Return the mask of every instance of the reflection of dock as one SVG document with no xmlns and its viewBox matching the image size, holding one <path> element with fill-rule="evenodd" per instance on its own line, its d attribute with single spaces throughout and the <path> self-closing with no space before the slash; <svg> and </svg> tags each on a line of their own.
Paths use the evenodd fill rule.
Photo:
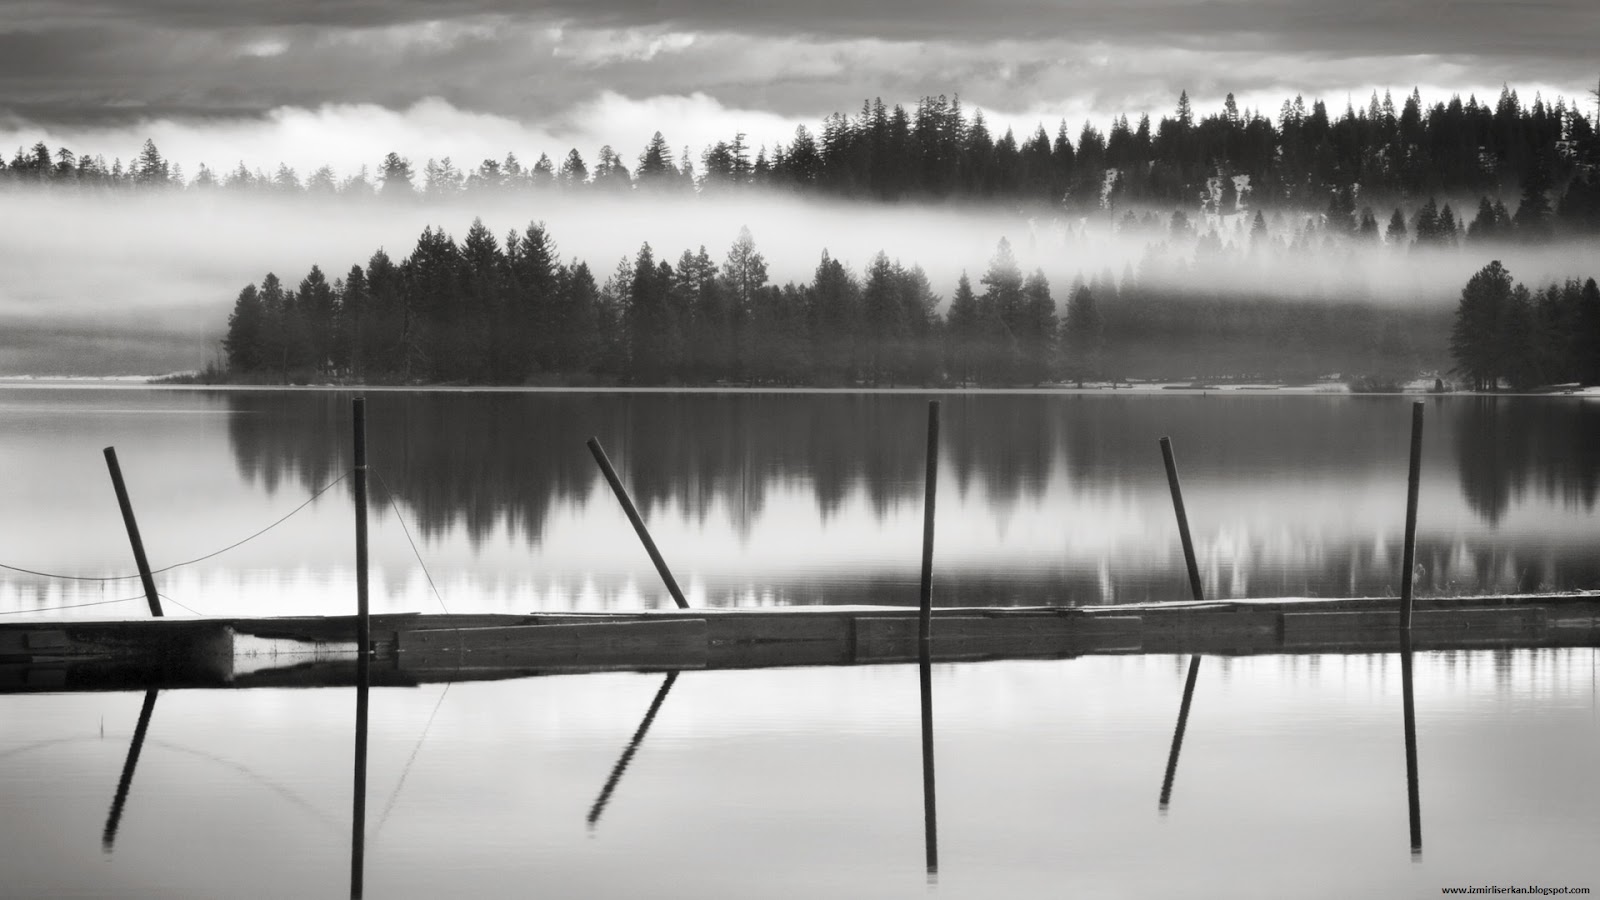
<svg viewBox="0 0 1600 900">
<path fill-rule="evenodd" d="M 914 607 L 804 607 L 514 615 L 373 615 L 371 623 L 373 685 L 515 677 L 550 672 L 751 668 L 908 662 L 919 659 L 919 610 Z M 346 617 L 0 623 L 0 693 L 140 688 L 348 685 L 356 681 L 357 618 Z M 933 611 L 932 661 L 1067 657 L 1098 654 L 1172 654 L 1391 653 L 1400 649 L 1399 617 L 1395 598 L 1241 600 L 1089 607 L 949 608 Z M 1575 594 L 1431 599 L 1412 614 L 1414 650 L 1600 645 L 1600 591 Z"/>
</svg>

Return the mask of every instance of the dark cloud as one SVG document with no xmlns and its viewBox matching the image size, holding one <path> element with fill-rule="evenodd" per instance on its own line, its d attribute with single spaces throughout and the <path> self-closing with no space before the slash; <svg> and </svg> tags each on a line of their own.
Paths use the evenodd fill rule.
<svg viewBox="0 0 1600 900">
<path fill-rule="evenodd" d="M 232 0 L 14 0 L 0 7 L 0 114 L 43 124 L 115 123 L 162 117 L 260 116 L 281 107 L 370 102 L 396 110 L 434 96 L 461 108 L 532 121 L 556 117 L 607 89 L 629 97 L 706 93 L 726 106 L 808 118 L 876 96 L 908 101 L 926 93 L 956 93 L 1019 112 L 1063 102 L 1134 112 L 1153 97 L 1163 109 L 1180 88 L 1200 95 L 1280 90 L 1335 95 L 1375 83 L 1451 85 L 1450 78 L 1469 77 L 1474 87 L 1499 83 L 1585 86 L 1593 77 L 1593 38 L 1600 30 L 1600 5 L 1593 0 L 1394 2 L 1390 0 L 1002 0 L 936 5 L 920 0 L 729 3 L 725 0 L 548 0 L 533 5 L 512 0 Z"/>
</svg>

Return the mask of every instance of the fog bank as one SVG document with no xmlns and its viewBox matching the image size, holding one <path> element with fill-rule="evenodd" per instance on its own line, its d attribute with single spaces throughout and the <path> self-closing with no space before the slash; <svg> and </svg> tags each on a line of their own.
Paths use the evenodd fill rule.
<svg viewBox="0 0 1600 900">
<path fill-rule="evenodd" d="M 499 236 L 542 220 L 565 258 L 586 260 L 601 281 L 648 241 L 660 260 L 703 246 L 720 262 L 742 227 L 750 227 L 773 282 L 809 281 L 824 249 L 858 273 L 878 251 L 926 270 L 933 288 L 946 303 L 963 271 L 976 287 L 1001 237 L 1009 239 L 1024 270 L 1043 269 L 1061 306 L 1074 278 L 1137 276 L 1143 284 L 1177 286 L 1204 296 L 1247 294 L 1299 302 L 1308 299 L 1452 305 L 1467 279 L 1492 258 L 1501 259 L 1517 279 L 1534 286 L 1558 279 L 1597 275 L 1600 241 L 1576 239 L 1539 246 L 1514 245 L 1415 250 L 1321 234 L 1315 216 L 1269 214 L 1268 245 L 1249 249 L 1249 213 L 1207 220 L 1196 210 L 1185 211 L 1198 228 L 1175 235 L 1164 225 L 1172 210 L 1154 210 L 1162 227 L 1117 229 L 1121 217 L 1051 217 L 1008 210 L 945 206 L 866 205 L 751 194 L 721 198 L 574 197 L 557 193 L 463 198 L 459 202 L 418 205 L 214 193 L 91 195 L 60 191 L 7 190 L 0 199 L 0 374 L 83 375 L 153 374 L 199 367 L 215 355 L 238 289 L 272 271 L 293 287 L 315 263 L 333 280 L 381 248 L 398 262 L 408 256 L 424 226 L 432 225 L 460 238 L 477 216 Z M 1214 229 L 1218 242 L 1196 238 Z"/>
</svg>

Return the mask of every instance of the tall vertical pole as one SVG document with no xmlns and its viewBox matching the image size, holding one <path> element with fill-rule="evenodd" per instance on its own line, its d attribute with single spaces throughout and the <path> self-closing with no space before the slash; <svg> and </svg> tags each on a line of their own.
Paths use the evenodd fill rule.
<svg viewBox="0 0 1600 900">
<path fill-rule="evenodd" d="M 1188 573 L 1193 598 L 1197 601 L 1203 601 L 1203 590 L 1181 490 L 1170 438 L 1162 437 L 1159 442 L 1162 451 Z"/>
<path fill-rule="evenodd" d="M 649 556 L 678 608 L 687 609 L 689 605 L 615 470 L 596 437 L 592 437 L 586 442 L 590 451 L 644 546 Z"/>
<path fill-rule="evenodd" d="M 1412 620 L 1416 525 L 1419 491 L 1424 408 L 1424 401 L 1418 400 L 1413 403 L 1406 516 L 1404 536 L 1400 626 L 1403 632 L 1410 633 Z"/>
<path fill-rule="evenodd" d="M 164 616 L 136 521 L 114 448 L 107 446 L 103 451 L 131 545 L 143 587 L 151 613 L 155 618 Z"/>
<path fill-rule="evenodd" d="M 352 402 L 354 439 L 354 490 L 355 512 L 356 570 L 358 602 L 358 658 L 364 660 L 370 654 L 370 616 L 368 590 L 368 559 L 367 460 L 365 406 L 364 397 L 355 397 Z"/>
<path fill-rule="evenodd" d="M 923 658 L 927 659 L 930 650 L 931 632 L 931 609 L 932 571 L 940 422 L 940 400 L 929 401 L 926 454 L 923 543 L 921 565 L 919 639 Z"/>
</svg>

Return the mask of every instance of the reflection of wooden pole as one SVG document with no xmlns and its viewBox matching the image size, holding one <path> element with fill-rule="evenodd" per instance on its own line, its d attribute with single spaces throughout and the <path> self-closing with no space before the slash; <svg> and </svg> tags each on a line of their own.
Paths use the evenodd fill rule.
<svg viewBox="0 0 1600 900">
<path fill-rule="evenodd" d="M 1403 552 L 1401 592 L 1401 610 L 1400 627 L 1403 632 L 1409 633 L 1412 622 L 1413 594 L 1413 573 L 1415 562 L 1416 521 L 1418 504 L 1424 408 L 1424 401 L 1418 400 L 1413 403 L 1406 515 Z"/>
<path fill-rule="evenodd" d="M 1419 788 L 1412 663 L 1412 651 L 1409 630 L 1401 630 L 1401 660 L 1405 746 L 1407 774 L 1408 806 L 1411 851 L 1414 857 L 1420 857 L 1422 849 Z"/>
<path fill-rule="evenodd" d="M 1169 758 L 1159 800 L 1159 807 L 1164 810 L 1168 806 L 1195 685 L 1197 678 L 1201 657 L 1195 654 L 1191 658 L 1179 714 L 1169 754 Z"/>
<path fill-rule="evenodd" d="M 352 402 L 354 441 L 354 494 L 355 508 L 356 570 L 358 601 L 358 656 L 364 660 L 370 652 L 370 616 L 368 592 L 368 547 L 366 427 L 364 397 L 355 397 Z"/>
<path fill-rule="evenodd" d="M 363 896 L 367 775 L 370 662 L 367 654 L 358 654 L 358 662 L 353 779 L 350 896 L 354 900 Z"/>
<path fill-rule="evenodd" d="M 624 773 L 648 732 L 659 710 L 678 676 L 677 670 L 668 673 L 666 679 L 660 687 L 636 731 L 612 770 L 598 797 L 588 813 L 586 820 L 591 829 L 596 826 L 606 805 Z"/>
<path fill-rule="evenodd" d="M 934 530 L 937 487 L 939 433 L 940 427 L 940 400 L 929 401 L 927 434 L 923 542 L 921 568 L 919 638 L 923 660 L 927 661 L 931 636 L 931 597 Z"/>
<path fill-rule="evenodd" d="M 641 517 L 600 444 L 597 438 L 591 437 L 587 444 L 598 465 L 619 501 L 678 608 L 687 609 L 689 605 L 648 531 Z"/>
<path fill-rule="evenodd" d="M 919 665 L 920 686 L 922 758 L 923 762 L 923 789 L 925 832 L 925 853 L 926 869 L 930 879 L 936 876 L 938 868 L 937 827 L 932 708 L 931 665 L 925 649 Z"/>
<path fill-rule="evenodd" d="M 159 691 L 151 688 L 146 693 L 133 737 L 130 744 L 118 785 L 102 836 L 102 849 L 108 853 L 112 851 L 117 831 L 136 768 Z"/>
<path fill-rule="evenodd" d="M 1162 451 L 1186 563 L 1193 598 L 1197 601 L 1203 601 L 1203 590 L 1192 541 L 1171 444 L 1170 437 L 1162 437 L 1159 442 Z"/>
<path fill-rule="evenodd" d="M 118 462 L 114 447 L 106 447 L 103 451 L 130 542 L 151 613 L 155 617 L 163 617 L 163 613 L 135 517 Z"/>
</svg>

